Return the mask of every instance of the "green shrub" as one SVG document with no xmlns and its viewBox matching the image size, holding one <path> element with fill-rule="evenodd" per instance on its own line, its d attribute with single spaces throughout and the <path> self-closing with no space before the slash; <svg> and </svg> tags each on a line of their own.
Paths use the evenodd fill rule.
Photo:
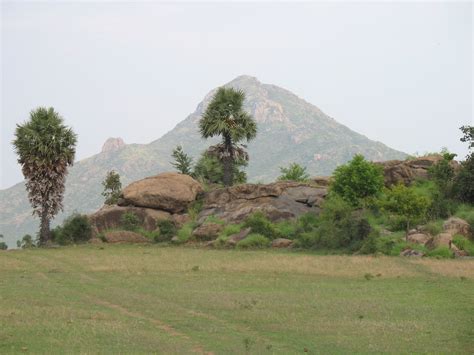
<svg viewBox="0 0 474 355">
<path fill-rule="evenodd" d="M 309 232 L 305 232 L 298 234 L 293 245 L 295 248 L 299 248 L 308 249 L 314 248 L 317 243 L 318 237 L 318 235 L 316 231 L 307 231 Z"/>
<path fill-rule="evenodd" d="M 202 210 L 204 202 L 205 201 L 201 198 L 198 198 L 198 199 L 191 203 L 189 207 L 188 208 L 188 213 L 192 221 L 193 220 L 194 221 Z"/>
<path fill-rule="evenodd" d="M 243 226 L 243 224 L 229 224 L 224 227 L 224 229 L 219 233 L 219 237 L 227 237 L 236 234 L 240 232 Z"/>
<path fill-rule="evenodd" d="M 140 220 L 136 214 L 132 212 L 127 212 L 122 215 L 120 220 L 122 228 L 129 231 L 137 231 L 140 225 Z"/>
<path fill-rule="evenodd" d="M 162 220 L 156 223 L 159 229 L 159 234 L 155 236 L 154 240 L 159 243 L 160 242 L 166 242 L 171 240 L 176 233 L 176 228 L 175 224 L 171 221 L 167 220 Z"/>
<path fill-rule="evenodd" d="M 236 246 L 240 249 L 253 249 L 264 248 L 269 247 L 270 243 L 270 240 L 261 234 L 253 233 L 248 236 L 244 239 L 238 242 Z"/>
<path fill-rule="evenodd" d="M 455 235 L 452 240 L 453 244 L 460 249 L 466 251 L 470 256 L 474 256 L 474 242 L 468 239 L 461 235 Z"/>
<path fill-rule="evenodd" d="M 2 241 L 1 243 L 0 241 L 0 250 L 7 250 L 8 248 L 8 247 L 6 243 Z M 3 235 L 1 233 L 0 235 L 0 239 L 3 239 Z"/>
<path fill-rule="evenodd" d="M 378 232 L 374 231 L 372 231 L 363 241 L 360 250 L 359 250 L 361 254 L 372 254 L 378 251 L 377 246 L 377 240 L 379 236 Z"/>
<path fill-rule="evenodd" d="M 27 234 L 25 235 L 24 235 L 22 239 L 17 241 L 17 247 L 20 248 L 25 249 L 32 248 L 36 247 L 36 241 L 34 240 L 33 239 L 31 235 Z"/>
<path fill-rule="evenodd" d="M 307 232 L 312 230 L 318 226 L 319 222 L 319 217 L 315 213 L 309 212 L 308 213 L 301 215 L 298 219 L 297 223 L 300 228 L 304 231 Z"/>
<path fill-rule="evenodd" d="M 363 217 L 361 213 L 355 212 L 350 204 L 337 195 L 333 195 L 325 201 L 320 217 L 320 223 L 316 231 L 315 246 L 319 247 L 332 249 L 347 248 L 351 250 L 355 250 L 359 249 L 363 240 L 368 236 L 371 231 L 370 225 L 367 219 Z"/>
<path fill-rule="evenodd" d="M 151 240 L 152 241 L 157 240 L 155 239 L 159 237 L 159 229 L 157 229 L 153 231 L 147 231 L 141 227 L 133 231 Z"/>
<path fill-rule="evenodd" d="M 446 246 L 440 246 L 430 251 L 428 251 L 427 256 L 432 257 L 439 258 L 437 259 L 448 258 L 453 258 L 454 256 L 454 254 L 452 250 L 451 250 Z"/>
<path fill-rule="evenodd" d="M 437 235 L 442 232 L 443 228 L 442 229 L 443 221 L 441 220 L 437 220 L 439 221 L 432 221 L 426 224 L 423 228 L 423 229 L 431 235 L 433 236 Z"/>
<path fill-rule="evenodd" d="M 296 163 L 291 163 L 287 168 L 284 167 L 280 167 L 280 171 L 282 175 L 278 176 L 278 180 L 283 181 L 287 180 L 294 181 L 304 182 L 309 180 L 310 178 L 309 174 L 306 171 L 306 167 L 300 166 L 300 165 Z"/>
<path fill-rule="evenodd" d="M 358 154 L 351 161 L 344 165 L 339 166 L 335 171 L 333 180 L 331 184 L 331 189 L 345 200 L 354 206 L 359 206 L 362 202 L 368 198 L 377 196 L 382 191 L 384 184 L 383 169 L 379 166 L 366 160 L 362 155 Z"/>
<path fill-rule="evenodd" d="M 210 223 L 223 225 L 224 223 L 225 225 L 225 221 L 213 215 L 210 215 L 205 219 L 204 224 Z"/>
<path fill-rule="evenodd" d="M 276 223 L 274 226 L 276 233 L 280 236 L 284 238 L 293 239 L 295 238 L 298 232 L 298 225 L 296 221 L 287 220 Z"/>
<path fill-rule="evenodd" d="M 229 239 L 229 237 L 224 235 L 220 235 L 215 241 L 213 245 L 217 248 L 222 248 L 226 246 Z"/>
<path fill-rule="evenodd" d="M 463 202 L 468 203 L 474 204 L 474 153 L 471 153 L 464 162 L 461 163 L 461 168 L 454 180 L 453 192 L 457 199 Z"/>
<path fill-rule="evenodd" d="M 377 251 L 386 255 L 392 255 L 392 251 L 397 243 L 397 242 L 394 238 L 386 236 L 382 236 L 384 237 L 379 237 L 376 241 L 376 245 Z"/>
<path fill-rule="evenodd" d="M 252 233 L 260 234 L 270 239 L 274 239 L 279 237 L 278 232 L 274 226 L 262 212 L 258 211 L 247 217 L 244 223 L 244 227 L 251 228 Z"/>
<path fill-rule="evenodd" d="M 176 233 L 178 239 L 178 243 L 185 243 L 191 239 L 193 230 L 195 226 L 193 222 L 186 222 Z"/>
<path fill-rule="evenodd" d="M 73 214 L 64 221 L 62 225 L 57 227 L 52 230 L 51 237 L 53 241 L 61 245 L 65 245 L 73 243 L 77 243 L 86 242 L 90 240 L 92 236 L 92 227 L 89 220 L 88 216 L 79 214 Z"/>
</svg>

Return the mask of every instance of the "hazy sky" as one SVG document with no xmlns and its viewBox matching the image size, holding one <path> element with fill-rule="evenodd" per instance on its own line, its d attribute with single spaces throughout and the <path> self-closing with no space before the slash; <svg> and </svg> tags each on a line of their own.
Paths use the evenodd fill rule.
<svg viewBox="0 0 474 355">
<path fill-rule="evenodd" d="M 317 106 L 340 122 L 365 135 L 407 153 L 437 151 L 444 146 L 464 156 L 466 152 L 465 145 L 459 142 L 459 125 L 473 123 L 472 19 L 473 10 L 471 2 L 401 3 L 163 3 L 59 2 L 28 3 L 3 1 L 1 7 L 1 172 L 0 189 L 21 181 L 22 175 L 11 146 L 15 124 L 27 119 L 30 110 L 38 106 L 54 106 L 79 135 L 78 160 L 97 153 L 108 136 L 120 136 L 128 143 L 147 143 L 160 137 L 188 115 L 210 89 L 225 83 L 242 74 L 256 76 L 260 81 L 284 87 Z"/>
</svg>

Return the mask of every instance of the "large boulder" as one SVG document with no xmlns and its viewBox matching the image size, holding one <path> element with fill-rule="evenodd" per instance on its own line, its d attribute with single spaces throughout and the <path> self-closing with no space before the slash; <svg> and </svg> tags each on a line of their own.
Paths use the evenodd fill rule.
<svg viewBox="0 0 474 355">
<path fill-rule="evenodd" d="M 132 213 L 136 215 L 142 227 L 148 231 L 154 231 L 157 227 L 157 222 L 171 219 L 170 213 L 163 211 L 146 208 L 135 207 L 131 206 L 108 206 L 106 205 L 96 212 L 89 216 L 94 233 L 97 234 L 106 230 L 120 228 L 122 227 L 121 222 L 122 216 L 126 213 Z"/>
<path fill-rule="evenodd" d="M 408 185 L 414 181 L 421 178 L 427 178 L 429 168 L 444 158 L 440 155 L 432 155 L 403 161 L 395 160 L 375 163 L 382 166 L 385 180 L 385 185 L 389 186 L 401 183 Z M 452 161 L 451 164 L 453 168 L 458 169 L 459 165 L 456 161 Z"/>
<path fill-rule="evenodd" d="M 447 247 L 451 249 L 452 245 L 452 242 L 453 234 L 444 232 L 437 235 L 431 238 L 425 245 L 430 249 L 434 249 L 438 247 L 443 246 Z"/>
<path fill-rule="evenodd" d="M 450 218 L 444 222 L 443 227 L 444 231 L 453 235 L 458 234 L 462 235 L 466 237 L 470 237 L 471 231 L 470 224 L 466 221 L 460 218 L 454 217 Z"/>
<path fill-rule="evenodd" d="M 294 241 L 289 239 L 283 238 L 278 238 L 274 240 L 273 240 L 271 245 L 272 245 L 273 248 L 288 248 L 288 247 L 292 246 L 293 242 Z"/>
<path fill-rule="evenodd" d="M 432 237 L 429 235 L 424 233 L 414 232 L 416 233 L 409 234 L 407 238 L 408 242 L 417 244 L 424 245 L 429 241 L 430 241 Z"/>
<path fill-rule="evenodd" d="M 119 205 L 130 205 L 163 210 L 172 213 L 179 213 L 185 211 L 188 207 L 203 191 L 201 184 L 188 175 L 176 173 L 163 173 L 156 176 L 146 178 L 132 183 L 123 190 Z"/>
<path fill-rule="evenodd" d="M 143 236 L 137 233 L 129 231 L 109 231 L 104 233 L 104 237 L 107 242 L 110 243 L 148 243 L 151 241 L 150 240 Z"/>
<path fill-rule="evenodd" d="M 214 223 L 205 223 L 200 226 L 193 231 L 193 236 L 198 240 L 212 240 L 217 238 L 219 234 L 223 229 L 225 225 Z"/>
<path fill-rule="evenodd" d="M 204 222 L 208 216 L 213 215 L 227 222 L 236 223 L 242 222 L 247 216 L 257 211 L 261 211 L 267 215 L 270 220 L 275 221 L 294 218 L 311 211 L 318 212 L 327 194 L 327 188 L 305 183 L 286 181 L 281 181 L 265 185 L 261 184 L 244 184 L 226 188 L 222 188 L 211 191 L 205 195 L 203 209 L 198 217 L 199 224 Z"/>
</svg>

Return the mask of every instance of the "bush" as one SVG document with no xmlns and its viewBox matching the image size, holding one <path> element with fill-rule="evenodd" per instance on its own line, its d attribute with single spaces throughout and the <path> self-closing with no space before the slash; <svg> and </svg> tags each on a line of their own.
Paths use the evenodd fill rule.
<svg viewBox="0 0 474 355">
<path fill-rule="evenodd" d="M 243 224 L 229 224 L 224 227 L 224 229 L 219 233 L 219 237 L 228 237 L 234 234 L 236 234 L 240 232 L 242 228 Z"/>
<path fill-rule="evenodd" d="M 25 234 L 22 239 L 17 241 L 17 247 L 20 248 L 25 249 L 32 248 L 36 247 L 36 243 L 35 240 L 33 240 L 32 236 L 28 234 Z"/>
<path fill-rule="evenodd" d="M 214 247 L 218 248 L 222 248 L 226 246 L 229 239 L 229 237 L 224 235 L 220 235 L 215 241 L 213 245 Z"/>
<path fill-rule="evenodd" d="M 195 225 L 194 224 L 193 222 L 187 222 L 189 223 L 185 223 L 176 233 L 176 234 L 178 238 L 178 243 L 185 243 L 191 239 L 193 230 Z"/>
<path fill-rule="evenodd" d="M 398 184 L 385 191 L 385 195 L 380 203 L 383 210 L 394 214 L 401 219 L 404 219 L 406 224 L 405 227 L 407 234 L 411 225 L 420 221 L 425 218 L 431 201 L 421 192 L 417 191 L 415 187 L 407 187 L 402 184 Z"/>
<path fill-rule="evenodd" d="M 379 236 L 379 235 L 376 231 L 372 231 L 363 241 L 360 250 L 359 250 L 361 254 L 372 254 L 378 251 L 377 246 L 377 240 Z"/>
<path fill-rule="evenodd" d="M 52 231 L 51 237 L 53 241 L 61 245 L 69 245 L 67 244 L 86 242 L 90 240 L 92 236 L 92 227 L 89 220 L 88 216 L 79 214 L 73 214 L 64 221 L 62 225 L 55 228 Z"/>
<path fill-rule="evenodd" d="M 320 217 L 320 224 L 317 230 L 318 237 L 316 241 L 317 246 L 330 249 L 347 248 L 352 250 L 356 250 L 361 247 L 361 242 L 369 235 L 371 228 L 367 219 L 363 217 L 361 213 L 355 212 L 349 203 L 344 200 L 340 197 L 333 195 L 325 201 Z"/>
<path fill-rule="evenodd" d="M 305 214 L 304 214 L 298 218 L 297 225 L 298 223 L 299 228 L 306 232 L 310 231 L 314 229 L 318 226 L 319 222 L 319 217 L 315 213 L 309 212 Z"/>
<path fill-rule="evenodd" d="M 314 248 L 316 244 L 318 239 L 318 235 L 316 231 L 307 231 L 309 232 L 304 232 L 297 235 L 296 239 L 293 245 L 296 248 L 302 248 L 307 249 Z"/>
<path fill-rule="evenodd" d="M 296 163 L 292 163 L 288 168 L 280 167 L 280 171 L 282 175 L 278 176 L 278 180 L 283 181 L 287 180 L 294 181 L 304 182 L 309 180 L 310 176 L 309 175 L 306 171 L 306 167 L 300 166 L 300 165 Z"/>
<path fill-rule="evenodd" d="M 297 221 L 285 220 L 274 224 L 274 228 L 276 232 L 276 234 L 280 236 L 281 237 L 289 239 L 294 239 L 296 236 L 298 232 L 298 226 Z"/>
<path fill-rule="evenodd" d="M 201 156 L 197 162 L 195 166 L 193 171 L 192 176 L 205 184 L 223 184 L 223 166 L 221 161 L 216 157 L 212 155 L 205 151 Z M 233 178 L 234 184 L 244 183 L 248 180 L 245 172 L 243 169 L 248 165 L 248 162 L 242 159 L 238 160 L 234 160 L 233 165 Z"/>
<path fill-rule="evenodd" d="M 240 249 L 252 249 L 265 248 L 270 246 L 270 240 L 261 234 L 253 233 L 237 243 L 236 247 Z"/>
<path fill-rule="evenodd" d="M 439 258 L 437 259 L 448 258 L 454 258 L 454 254 L 452 250 L 451 250 L 446 246 L 440 246 L 432 250 L 427 253 L 427 256 L 432 257 Z"/>
<path fill-rule="evenodd" d="M 460 249 L 466 251 L 470 256 L 474 256 L 474 242 L 468 239 L 461 235 L 455 235 L 452 240 L 453 244 Z"/>
<path fill-rule="evenodd" d="M 159 234 L 155 236 L 155 242 L 166 242 L 171 240 L 176 233 L 176 228 L 175 224 L 171 221 L 167 220 L 162 220 L 157 223 L 159 230 Z"/>
<path fill-rule="evenodd" d="M 334 178 L 331 184 L 331 190 L 336 193 L 353 206 L 359 206 L 362 200 L 377 196 L 382 190 L 384 186 L 383 168 L 371 162 L 365 160 L 363 156 L 358 154 L 348 163 L 337 168 L 334 173 Z"/>
<path fill-rule="evenodd" d="M 443 228 L 442 229 L 443 221 L 441 220 L 437 221 L 432 221 L 423 226 L 423 230 L 427 232 L 431 235 L 433 236 L 437 235 L 442 232 Z"/>
<path fill-rule="evenodd" d="M 244 223 L 244 227 L 251 228 L 251 232 L 253 233 L 262 235 L 270 239 L 275 239 L 280 236 L 278 232 L 274 226 L 267 218 L 262 212 L 259 211 L 254 213 L 247 217 Z"/>
<path fill-rule="evenodd" d="M 132 212 L 127 212 L 122 215 L 120 220 L 122 228 L 129 231 L 137 231 L 140 225 L 140 220 L 136 214 Z"/>
<path fill-rule="evenodd" d="M 225 225 L 225 221 L 213 215 L 210 215 L 205 219 L 204 224 L 210 223 L 223 225 L 224 223 Z"/>
<path fill-rule="evenodd" d="M 453 188 L 453 192 L 457 199 L 463 202 L 474 204 L 474 153 L 472 153 L 465 161 L 461 163 L 461 169 L 455 178 Z"/>
</svg>

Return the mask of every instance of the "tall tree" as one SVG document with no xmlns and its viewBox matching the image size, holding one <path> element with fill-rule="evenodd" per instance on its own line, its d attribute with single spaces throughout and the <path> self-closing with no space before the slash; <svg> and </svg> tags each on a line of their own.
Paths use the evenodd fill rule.
<svg viewBox="0 0 474 355">
<path fill-rule="evenodd" d="M 29 199 L 33 209 L 33 214 L 40 218 L 40 231 L 39 242 L 42 246 L 50 240 L 50 221 L 63 207 L 62 202 L 65 189 L 65 181 L 69 166 L 73 166 L 77 136 L 72 129 L 64 125 L 62 117 L 52 108 L 41 107 L 30 112 L 30 119 L 22 124 L 18 124 L 15 133 L 15 138 L 13 142 L 23 174 L 26 180 L 26 187 Z"/>
<path fill-rule="evenodd" d="M 107 173 L 105 179 L 102 183 L 104 190 L 101 195 L 105 197 L 105 204 L 110 205 L 117 204 L 119 198 L 121 193 L 122 185 L 120 179 L 120 175 L 113 170 Z"/>
<path fill-rule="evenodd" d="M 223 180 L 225 186 L 231 186 L 233 183 L 233 172 L 234 160 L 244 158 L 248 160 L 248 156 L 242 147 L 236 145 L 243 140 L 249 141 L 256 137 L 257 130 L 257 126 L 251 115 L 245 112 L 243 107 L 245 95 L 243 91 L 230 88 L 221 87 L 217 91 L 202 117 L 199 123 L 200 132 L 203 138 L 209 138 L 215 136 L 222 136 L 222 143 L 217 145 L 212 149 L 214 153 L 222 162 L 224 175 Z"/>
</svg>

